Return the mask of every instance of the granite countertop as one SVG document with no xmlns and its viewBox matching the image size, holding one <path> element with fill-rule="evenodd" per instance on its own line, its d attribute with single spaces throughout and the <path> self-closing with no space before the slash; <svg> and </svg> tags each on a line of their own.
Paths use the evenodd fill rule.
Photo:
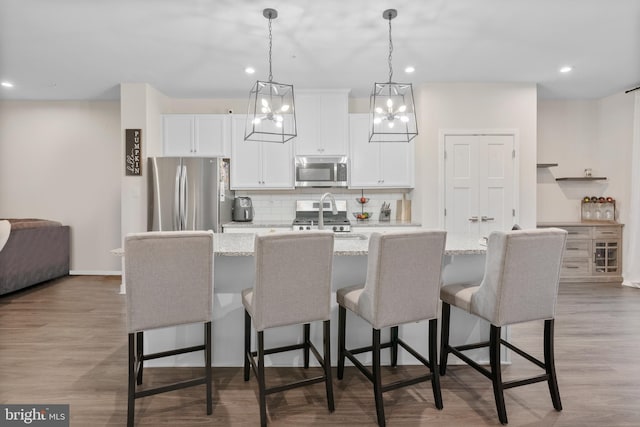
<svg viewBox="0 0 640 427">
<path fill-rule="evenodd" d="M 240 228 L 290 228 L 292 224 L 293 220 L 256 220 L 249 222 L 240 222 L 234 221 L 222 224 L 223 228 L 227 227 Z M 402 227 L 406 226 L 419 227 L 422 225 L 416 222 L 395 220 L 385 221 L 380 221 L 372 219 L 373 220 L 359 221 L 352 220 L 351 223 L 352 228 L 365 227 Z"/>
<path fill-rule="evenodd" d="M 221 233 L 214 236 L 214 251 L 217 256 L 254 256 L 254 244 L 255 234 L 251 233 Z M 448 233 L 445 251 L 446 255 L 471 255 L 484 254 L 487 246 L 481 245 L 479 236 L 460 233 Z M 352 236 L 357 235 L 365 235 L 368 239 L 357 239 L 353 238 L 343 239 L 337 238 L 334 242 L 334 254 L 338 256 L 360 256 L 367 255 L 369 242 L 367 233 L 353 233 Z"/>
<path fill-rule="evenodd" d="M 613 221 L 607 222 L 603 221 L 599 222 L 595 221 L 566 221 L 550 222 L 546 221 L 537 223 L 538 228 L 550 227 L 555 226 L 555 227 L 570 226 L 618 226 L 623 224 Z"/>
</svg>

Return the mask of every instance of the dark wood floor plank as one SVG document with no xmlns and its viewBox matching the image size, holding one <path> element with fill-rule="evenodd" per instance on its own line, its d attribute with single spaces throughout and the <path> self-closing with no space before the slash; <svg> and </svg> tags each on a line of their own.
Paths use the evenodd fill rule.
<svg viewBox="0 0 640 427">
<path fill-rule="evenodd" d="M 0 403 L 66 403 L 71 404 L 71 426 L 123 426 L 126 420 L 126 392 L 127 358 L 124 297 L 118 294 L 119 277 L 74 276 L 57 280 L 0 298 Z M 640 426 L 640 291 L 608 284 L 561 284 L 555 328 L 556 365 L 564 410 L 558 414 L 553 408 L 546 383 L 507 390 L 505 396 L 510 426 Z M 499 426 L 490 382 L 466 366 L 450 366 L 445 377 L 441 378 L 444 410 L 436 411 L 430 386 L 426 383 L 385 393 L 385 409 L 388 426 Z M 137 400 L 136 421 L 139 426 L 202 426 L 206 425 L 253 426 L 259 422 L 256 381 L 243 382 L 242 368 L 214 368 L 214 407 L 212 416 L 206 417 L 204 386 Z M 376 426 L 375 406 L 370 383 L 354 368 L 346 368 L 344 381 L 334 381 L 336 410 L 332 415 L 327 411 L 323 384 L 267 397 L 270 426 L 325 425 Z M 543 355 L 542 336 L 543 322 L 515 325 L 511 330 L 512 342 L 539 358 Z M 156 369 L 145 370 L 145 384 L 151 386 L 201 373 L 196 369 L 186 368 Z M 319 375 L 319 367 L 303 374 L 299 369 L 269 368 L 267 375 L 270 380 L 287 380 Z M 539 372 L 536 367 L 514 356 L 513 365 L 504 367 L 504 379 L 512 379 Z M 412 366 L 383 369 L 384 380 L 415 374 L 422 368 Z"/>
</svg>

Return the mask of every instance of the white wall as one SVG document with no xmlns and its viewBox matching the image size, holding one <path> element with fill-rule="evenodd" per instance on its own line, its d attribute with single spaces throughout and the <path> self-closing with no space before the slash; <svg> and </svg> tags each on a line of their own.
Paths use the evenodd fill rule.
<svg viewBox="0 0 640 427">
<path fill-rule="evenodd" d="M 120 260 L 108 252 L 120 246 L 120 134 L 120 104 L 116 102 L 65 102 L 1 101 L 0 106 L 0 217 L 34 217 L 59 221 L 71 227 L 71 270 L 76 271 L 112 272 L 120 270 Z"/>
<path fill-rule="evenodd" d="M 123 233 L 146 230 L 146 174 L 142 177 L 124 177 L 124 128 L 143 128 L 143 156 L 158 155 L 161 151 L 161 113 L 226 113 L 230 107 L 237 113 L 247 108 L 245 99 L 185 100 L 168 98 L 147 84 L 123 84 L 120 105 L 116 102 L 36 102 L 0 101 L 0 217 L 40 217 L 60 221 L 72 227 L 72 252 L 71 269 L 79 271 L 106 272 L 120 270 L 120 260 L 108 252 L 120 246 Z M 440 129 L 518 128 L 520 141 L 520 199 L 521 222 L 525 227 L 536 223 L 536 199 L 538 219 L 542 221 L 579 220 L 578 199 L 586 192 L 606 192 L 618 200 L 621 223 L 629 217 L 630 155 L 633 127 L 633 95 L 616 94 L 600 100 L 582 101 L 537 101 L 535 85 L 523 84 L 426 84 L 415 88 L 420 121 L 417 141 L 416 188 L 413 192 L 413 219 L 427 226 L 438 226 L 438 134 Z M 610 178 L 602 187 L 591 185 L 570 191 L 555 183 L 555 176 L 581 174 L 585 166 Z M 367 112 L 369 99 L 350 99 L 350 112 Z M 537 172 L 537 198 L 535 162 L 559 162 L 559 167 Z"/>
<path fill-rule="evenodd" d="M 558 163 L 557 167 L 538 170 L 538 220 L 542 222 L 565 221 L 580 221 L 580 202 L 583 196 L 610 196 L 616 199 L 619 216 L 618 221 L 623 223 L 627 221 L 629 216 L 628 210 L 631 175 L 630 164 L 633 129 L 633 96 L 621 93 L 597 100 L 540 100 L 538 106 L 538 161 L 542 163 Z M 584 176 L 584 168 L 591 168 L 594 176 L 606 176 L 608 181 L 572 182 L 558 182 L 554 180 L 559 177 Z"/>
<path fill-rule="evenodd" d="M 441 130 L 454 130 L 511 129 L 517 131 L 519 143 L 519 223 L 525 227 L 534 227 L 536 223 L 536 119 L 537 92 L 535 84 L 441 83 L 420 85 L 416 92 L 417 103 L 416 108 L 419 114 L 418 135 L 416 142 L 416 187 L 413 193 L 413 214 L 415 219 L 420 219 L 424 226 L 433 227 L 441 227 L 439 219 L 444 207 L 440 205 L 438 198 L 440 184 L 439 177 L 441 173 L 439 159 L 439 134 Z"/>
</svg>

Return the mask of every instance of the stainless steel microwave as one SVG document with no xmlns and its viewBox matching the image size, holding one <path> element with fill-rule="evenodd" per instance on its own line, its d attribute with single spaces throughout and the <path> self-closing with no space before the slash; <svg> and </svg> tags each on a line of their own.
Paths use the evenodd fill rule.
<svg viewBox="0 0 640 427">
<path fill-rule="evenodd" d="M 296 156 L 295 161 L 295 187 L 347 187 L 348 176 L 347 171 L 347 158 L 343 156 L 328 157 L 302 156 Z"/>
</svg>

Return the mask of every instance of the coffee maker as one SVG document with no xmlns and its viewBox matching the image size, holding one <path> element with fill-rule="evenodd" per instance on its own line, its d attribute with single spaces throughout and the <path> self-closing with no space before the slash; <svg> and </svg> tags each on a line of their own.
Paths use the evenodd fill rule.
<svg viewBox="0 0 640 427">
<path fill-rule="evenodd" d="M 232 217 L 233 221 L 240 222 L 248 222 L 253 220 L 254 214 L 254 209 L 252 205 L 252 201 L 250 197 L 235 197 L 233 205 L 233 212 Z"/>
</svg>

